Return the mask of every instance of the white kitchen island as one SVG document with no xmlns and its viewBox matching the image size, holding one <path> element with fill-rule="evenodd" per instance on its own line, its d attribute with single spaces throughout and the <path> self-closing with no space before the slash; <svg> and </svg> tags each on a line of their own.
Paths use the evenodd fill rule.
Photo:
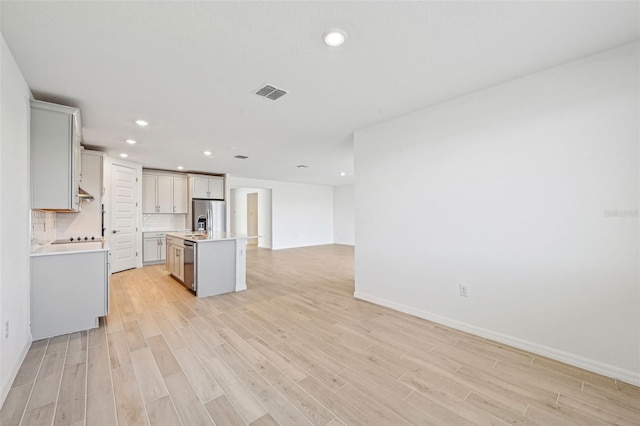
<svg viewBox="0 0 640 426">
<path fill-rule="evenodd" d="M 197 233 L 191 232 L 166 233 L 167 241 L 167 267 L 172 275 L 184 284 L 200 298 L 221 294 L 246 290 L 246 246 L 248 237 L 242 234 L 219 232 Z M 188 260 L 189 256 L 185 252 L 185 244 L 190 242 L 194 242 L 193 261 L 192 265 Z M 188 284 L 191 274 L 193 273 L 194 289 Z M 189 268 L 193 268 L 192 272 Z"/>
</svg>

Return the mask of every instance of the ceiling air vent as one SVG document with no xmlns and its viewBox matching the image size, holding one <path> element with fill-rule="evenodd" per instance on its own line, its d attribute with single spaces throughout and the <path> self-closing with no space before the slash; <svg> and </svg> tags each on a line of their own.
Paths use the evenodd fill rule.
<svg viewBox="0 0 640 426">
<path fill-rule="evenodd" d="M 247 159 L 250 157 L 243 155 L 237 155 L 235 156 L 234 157 L 234 158 L 239 159 Z"/>
<path fill-rule="evenodd" d="M 255 94 L 272 100 L 276 100 L 285 95 L 287 92 L 281 89 L 279 89 L 270 85 L 265 85 L 254 92 Z"/>
</svg>

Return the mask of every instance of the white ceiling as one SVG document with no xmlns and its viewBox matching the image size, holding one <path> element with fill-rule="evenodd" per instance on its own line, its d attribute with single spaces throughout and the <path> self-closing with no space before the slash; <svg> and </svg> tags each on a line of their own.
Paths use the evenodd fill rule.
<svg viewBox="0 0 640 426">
<path fill-rule="evenodd" d="M 372 124 L 639 38 L 639 2 L 398 2 L 307 2 L 297 1 L 221 2 L 1 1 L 1 31 L 36 98 L 81 107 L 85 142 L 115 156 L 126 151 L 128 159 L 148 167 L 174 170 L 180 164 L 187 170 L 226 173 L 245 177 L 337 185 L 354 181 L 352 132 Z M 348 40 L 341 48 L 330 48 L 322 43 L 322 33 L 333 26 L 347 31 Z M 268 101 L 251 93 L 265 82 L 290 92 L 278 101 Z M 150 122 L 147 128 L 138 128 L 133 122 L 140 117 Z M 124 142 L 127 137 L 139 141 L 133 147 Z M 249 160 L 232 159 L 237 154 L 249 155 Z M 202 155 L 206 149 L 213 151 L 213 159 Z M 307 169 L 295 168 L 300 164 L 310 165 Z"/>
</svg>

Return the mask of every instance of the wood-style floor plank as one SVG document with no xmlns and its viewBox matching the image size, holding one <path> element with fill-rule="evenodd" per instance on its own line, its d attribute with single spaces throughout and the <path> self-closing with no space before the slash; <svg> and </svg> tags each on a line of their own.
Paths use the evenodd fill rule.
<svg viewBox="0 0 640 426">
<path fill-rule="evenodd" d="M 0 411 L 0 425 L 157 425 L 186 426 L 208 424 L 273 426 L 278 425 L 495 425 L 640 425 L 640 388 L 543 357 L 353 298 L 353 247 L 334 245 L 272 251 L 252 247 L 247 250 L 247 291 L 198 299 L 169 275 L 163 265 L 125 271 L 112 276 L 111 311 L 107 318 L 101 318 L 97 328 L 33 342 Z"/>
<path fill-rule="evenodd" d="M 92 394 L 101 390 L 112 387 L 111 374 L 110 367 L 108 346 L 105 344 L 89 347 L 88 350 L 88 363 L 87 386 L 87 390 L 88 394 Z"/>
<path fill-rule="evenodd" d="M 119 424 L 123 424 L 148 425 L 148 420 L 147 415 L 134 370 L 132 365 L 128 365 L 112 370 L 117 418 Z"/>
<path fill-rule="evenodd" d="M 56 405 L 55 401 L 46 404 L 29 410 L 25 413 L 21 424 L 28 426 L 47 426 L 52 424 L 55 409 Z"/>
<path fill-rule="evenodd" d="M 214 357 L 204 360 L 204 364 L 212 376 L 221 387 L 226 395 L 233 404 L 244 419 L 249 423 L 257 419 L 268 412 L 265 409 L 256 398 L 242 383 L 232 371 L 222 360 L 217 357 Z"/>
<path fill-rule="evenodd" d="M 93 426 L 112 425 L 116 424 L 116 411 L 114 395 L 112 388 L 107 388 L 87 396 L 86 426 Z"/>
<path fill-rule="evenodd" d="M 182 370 L 192 386 L 196 394 L 203 404 L 224 394 L 224 392 L 218 383 L 213 379 L 197 357 L 189 348 L 184 348 L 175 352 L 177 360 Z"/>
<path fill-rule="evenodd" d="M 222 395 L 206 403 L 205 406 L 216 425 L 226 425 L 235 426 L 246 425 L 246 423 L 230 402 L 225 395 Z"/>
<path fill-rule="evenodd" d="M 214 425 L 207 411 L 198 398 L 198 397 L 182 372 L 180 372 L 166 378 L 165 380 L 173 401 L 183 425 Z"/>
<path fill-rule="evenodd" d="M 171 350 L 162 336 L 154 336 L 147 339 L 149 346 L 160 371 L 163 377 L 166 377 L 174 374 L 180 371 L 180 367 Z"/>
<path fill-rule="evenodd" d="M 42 364 L 35 381 L 32 393 L 27 406 L 27 411 L 57 400 L 60 381 L 64 365 L 65 352 L 54 352 L 49 355 L 45 355 L 43 359 Z"/>
<path fill-rule="evenodd" d="M 132 360 L 137 380 L 144 402 L 148 403 L 169 394 L 159 369 L 149 348 L 142 348 L 131 353 Z"/>
<path fill-rule="evenodd" d="M 30 394 L 33 387 L 32 383 L 12 387 L 9 392 L 0 412 L 0 425 L 16 425 L 20 424 Z"/>
<path fill-rule="evenodd" d="M 19 369 L 16 377 L 11 387 L 17 387 L 26 384 L 33 384 L 40 367 L 50 339 L 44 339 L 42 340 L 33 342 L 25 357 L 25 359 Z"/>
<path fill-rule="evenodd" d="M 167 395 L 146 404 L 146 408 L 151 426 L 172 425 L 180 425 L 181 422 L 175 407 L 169 395 Z"/>
<path fill-rule="evenodd" d="M 69 425 L 84 421 L 85 417 L 85 404 L 87 367 L 86 363 L 65 366 L 63 371 L 61 383 L 58 396 L 54 420 L 54 426 L 59 425 Z"/>
</svg>

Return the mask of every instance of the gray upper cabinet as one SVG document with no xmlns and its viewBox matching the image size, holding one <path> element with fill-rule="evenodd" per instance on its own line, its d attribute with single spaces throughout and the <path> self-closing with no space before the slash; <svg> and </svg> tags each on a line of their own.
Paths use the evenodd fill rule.
<svg viewBox="0 0 640 426">
<path fill-rule="evenodd" d="M 224 177 L 217 176 L 195 175 L 189 175 L 190 185 L 190 191 L 191 195 L 190 198 L 224 200 Z"/>
<path fill-rule="evenodd" d="M 39 210 L 78 211 L 80 206 L 78 192 L 80 177 L 80 157 L 81 127 L 79 109 L 38 101 L 31 101 L 31 208 Z"/>
</svg>

